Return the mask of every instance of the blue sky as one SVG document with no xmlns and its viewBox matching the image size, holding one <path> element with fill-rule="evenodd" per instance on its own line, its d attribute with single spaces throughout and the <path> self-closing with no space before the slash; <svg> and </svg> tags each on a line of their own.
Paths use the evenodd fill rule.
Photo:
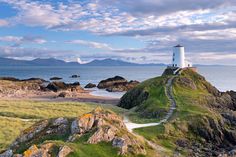
<svg viewBox="0 0 236 157">
<path fill-rule="evenodd" d="M 47 58 L 52 57 L 69 61 L 87 62 L 96 59 L 112 58 L 139 63 L 169 63 L 171 59 L 172 46 L 180 43 L 185 46 L 188 60 L 190 60 L 194 63 L 207 64 L 221 64 L 236 65 L 236 46 L 235 42 L 236 36 L 236 1 L 232 0 L 206 0 L 202 1 L 190 0 L 134 0 L 94 0 L 52 0 L 48 1 L 44 0 L 39 1 L 33 0 L 0 0 L 0 57 L 6 57 L 20 59 Z"/>
</svg>

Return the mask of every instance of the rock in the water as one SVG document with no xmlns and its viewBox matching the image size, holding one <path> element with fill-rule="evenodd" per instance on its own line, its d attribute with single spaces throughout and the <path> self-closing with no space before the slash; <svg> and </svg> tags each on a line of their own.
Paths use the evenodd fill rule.
<svg viewBox="0 0 236 157">
<path fill-rule="evenodd" d="M 130 82 L 122 83 L 116 83 L 112 86 L 108 87 L 106 90 L 109 92 L 120 92 L 127 91 L 133 88 L 139 84 L 139 83 L 140 82 L 136 81 L 131 80 Z"/>
<path fill-rule="evenodd" d="M 112 86 L 117 83 L 127 83 L 127 80 L 120 76 L 116 76 L 112 78 L 109 78 L 105 80 L 100 81 L 97 87 L 100 89 L 104 89 Z"/>
<path fill-rule="evenodd" d="M 96 84 L 89 83 L 83 88 L 92 88 L 96 87 Z"/>
<path fill-rule="evenodd" d="M 63 78 L 59 77 L 54 77 L 50 78 L 50 80 L 61 80 Z"/>
<path fill-rule="evenodd" d="M 79 78 L 81 76 L 77 75 L 72 75 L 71 78 Z"/>
<path fill-rule="evenodd" d="M 19 81 L 21 80 L 13 77 L 0 77 L 0 80 L 13 81 Z"/>
<path fill-rule="evenodd" d="M 128 82 L 127 80 L 122 77 L 118 76 L 114 76 L 116 77 L 105 79 L 107 80 L 102 80 L 98 85 L 97 87 L 100 89 L 105 89 L 109 92 L 120 92 L 127 91 L 133 88 L 140 83 L 138 81 L 134 81 L 132 80 Z"/>
</svg>

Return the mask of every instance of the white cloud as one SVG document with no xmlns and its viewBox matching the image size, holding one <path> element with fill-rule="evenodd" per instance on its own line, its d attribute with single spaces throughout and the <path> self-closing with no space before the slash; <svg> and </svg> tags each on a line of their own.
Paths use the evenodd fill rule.
<svg viewBox="0 0 236 157">
<path fill-rule="evenodd" d="M 0 41 L 7 42 L 9 42 L 17 44 L 29 43 L 33 43 L 42 44 L 47 42 L 46 40 L 41 38 L 37 37 L 23 36 L 25 37 L 17 36 L 2 36 L 1 38 L 0 36 Z"/>
<path fill-rule="evenodd" d="M 22 24 L 29 26 L 40 26 L 52 30 L 64 31 L 79 30 L 83 30 L 91 32 L 97 35 L 115 35 L 135 37 L 137 40 L 141 40 L 147 43 L 146 47 L 139 49 L 113 49 L 110 45 L 100 42 L 77 40 L 70 41 L 67 43 L 83 45 L 93 48 L 109 51 L 109 56 L 128 58 L 132 60 L 145 61 L 157 60 L 162 59 L 166 61 L 168 57 L 161 53 L 168 54 L 171 50 L 171 46 L 180 43 L 186 45 L 186 49 L 191 53 L 213 52 L 218 53 L 228 52 L 234 53 L 236 49 L 235 43 L 236 33 L 236 23 L 235 19 L 236 15 L 235 2 L 232 0 L 214 0 L 216 1 L 208 0 L 201 1 L 191 0 L 157 0 L 159 1 L 151 0 L 123 1 L 109 0 L 68 1 L 65 3 L 40 1 L 18 0 L 0 0 L 0 2 L 4 2 L 9 4 L 18 11 L 16 16 L 0 22 L 0 26 L 9 24 L 13 25 Z M 4 41 L 19 43 L 27 42 L 38 43 L 44 43 L 47 41 L 41 38 L 33 39 L 25 39 L 22 37 L 9 36 L 1 39 L 0 40 Z M 147 55 L 150 59 L 146 59 L 142 55 Z M 107 52 L 103 52 L 102 56 L 106 56 Z M 214 56 L 208 59 L 214 59 Z"/>
<path fill-rule="evenodd" d="M 108 44 L 104 43 L 90 41 L 82 40 L 74 40 L 66 42 L 72 44 L 77 44 L 87 46 L 93 48 L 100 49 L 104 49 L 111 50 L 112 49 Z"/>
<path fill-rule="evenodd" d="M 0 27 L 7 26 L 9 25 L 8 21 L 1 19 L 0 20 Z"/>
</svg>

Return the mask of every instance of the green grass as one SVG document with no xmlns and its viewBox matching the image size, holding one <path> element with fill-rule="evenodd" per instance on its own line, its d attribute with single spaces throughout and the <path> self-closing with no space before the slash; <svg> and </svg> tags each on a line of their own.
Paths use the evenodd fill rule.
<svg viewBox="0 0 236 157">
<path fill-rule="evenodd" d="M 128 91 L 122 98 L 120 102 L 119 106 L 129 109 L 133 108 L 132 109 L 132 111 L 136 111 L 136 116 L 135 114 L 131 115 L 131 119 L 135 122 L 141 123 L 146 122 L 152 122 L 159 121 L 165 114 L 168 110 L 170 106 L 170 103 L 167 96 L 166 97 L 165 88 L 166 82 L 168 77 L 164 76 L 165 77 L 159 77 L 153 78 L 143 82 L 136 87 L 132 90 Z"/>
<path fill-rule="evenodd" d="M 175 99 L 177 104 L 177 108 L 174 113 L 169 122 L 158 126 L 135 129 L 135 132 L 143 136 L 147 139 L 152 141 L 164 147 L 169 150 L 173 153 L 176 148 L 176 140 L 181 139 L 187 139 L 193 141 L 200 140 L 188 127 L 190 123 L 194 124 L 199 125 L 202 118 L 206 117 L 210 117 L 217 120 L 219 117 L 218 113 L 214 112 L 208 105 L 208 101 L 209 97 L 212 97 L 212 94 L 207 90 L 206 86 L 211 87 L 211 86 L 206 80 L 201 78 L 201 76 L 191 71 L 187 70 L 182 73 L 178 78 L 187 78 L 193 81 L 197 88 L 193 89 L 180 84 L 178 80 L 174 81 L 173 90 Z M 156 94 L 152 94 L 150 99 L 160 99 L 161 102 L 165 102 L 162 96 L 156 96 L 161 87 L 159 87 Z M 180 153 L 185 157 L 187 153 L 186 150 L 182 150 Z M 144 103 L 148 103 L 153 108 L 151 101 L 147 101 Z M 156 88 L 150 88 L 154 90 Z"/>
<path fill-rule="evenodd" d="M 62 117 L 66 117 L 70 118 L 79 116 L 85 113 L 89 112 L 98 106 L 105 107 L 103 108 L 109 109 L 119 114 L 123 113 L 127 110 L 120 108 L 113 105 L 101 105 L 89 103 L 69 102 L 48 102 L 26 101 L 15 101 L 1 100 L 0 103 L 0 151 L 5 149 L 17 136 L 19 136 L 20 132 L 29 127 L 36 122 L 43 119 Z"/>
</svg>

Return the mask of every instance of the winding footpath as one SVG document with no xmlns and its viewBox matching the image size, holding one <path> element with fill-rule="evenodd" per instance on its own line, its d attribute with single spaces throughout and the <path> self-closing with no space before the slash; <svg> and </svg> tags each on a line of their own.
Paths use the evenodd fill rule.
<svg viewBox="0 0 236 157">
<path fill-rule="evenodd" d="M 133 132 L 133 129 L 146 127 L 159 125 L 169 120 L 169 119 L 173 114 L 173 113 L 176 108 L 176 102 L 173 95 L 173 91 L 172 87 L 173 81 L 175 77 L 174 75 L 173 77 L 169 78 L 166 85 L 166 94 L 168 98 L 169 99 L 171 104 L 169 110 L 166 115 L 160 122 L 154 123 L 139 124 L 130 122 L 128 118 L 125 115 L 124 118 L 124 122 L 127 128 L 130 132 Z"/>
</svg>

